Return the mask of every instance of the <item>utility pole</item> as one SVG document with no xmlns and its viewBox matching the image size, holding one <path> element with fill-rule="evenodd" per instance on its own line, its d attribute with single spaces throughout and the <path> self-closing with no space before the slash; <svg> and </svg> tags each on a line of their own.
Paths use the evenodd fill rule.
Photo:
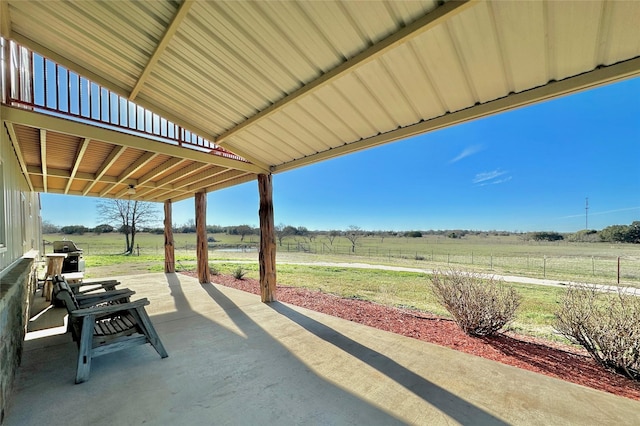
<svg viewBox="0 0 640 426">
<path fill-rule="evenodd" d="M 586 198 L 585 213 L 585 230 L 588 230 L 588 210 L 589 208 L 588 197 Z"/>
</svg>

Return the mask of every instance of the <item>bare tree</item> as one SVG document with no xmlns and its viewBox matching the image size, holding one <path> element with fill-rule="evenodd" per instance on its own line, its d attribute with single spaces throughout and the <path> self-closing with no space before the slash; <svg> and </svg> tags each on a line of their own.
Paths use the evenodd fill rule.
<svg viewBox="0 0 640 426">
<path fill-rule="evenodd" d="M 236 231 L 241 237 L 240 241 L 243 242 L 246 235 L 250 235 L 254 233 L 254 232 L 253 228 L 248 225 L 240 225 L 236 227 Z"/>
<path fill-rule="evenodd" d="M 155 204 L 148 202 L 143 202 L 131 200 L 126 200 L 114 199 L 101 201 L 97 205 L 99 217 L 119 229 L 125 236 L 126 243 L 125 254 L 131 254 L 135 246 L 135 237 L 140 228 L 147 224 L 158 221 L 158 211 Z"/>
<path fill-rule="evenodd" d="M 345 233 L 345 237 L 351 242 L 352 246 L 352 252 L 355 252 L 356 243 L 358 239 L 362 236 L 361 229 L 360 227 L 353 225 L 351 225 Z"/>
<path fill-rule="evenodd" d="M 333 242 L 336 237 L 340 235 L 340 231 L 334 230 L 330 230 L 326 236 L 330 243 L 330 245 L 333 245 Z"/>
<path fill-rule="evenodd" d="M 294 226 L 286 225 L 282 223 L 275 227 L 276 235 L 277 238 L 279 242 L 279 245 L 282 246 L 282 242 L 284 238 L 289 236 L 293 236 L 297 234 L 297 230 Z"/>
</svg>

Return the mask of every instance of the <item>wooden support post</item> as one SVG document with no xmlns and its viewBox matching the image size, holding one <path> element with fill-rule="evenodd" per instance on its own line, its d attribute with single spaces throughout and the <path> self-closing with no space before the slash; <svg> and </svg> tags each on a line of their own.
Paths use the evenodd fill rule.
<svg viewBox="0 0 640 426">
<path fill-rule="evenodd" d="M 195 193 L 196 225 L 197 243 L 196 247 L 197 263 L 197 272 L 200 283 L 208 283 L 211 281 L 210 276 L 210 271 L 208 263 L 208 245 L 206 227 L 206 192 Z"/>
<path fill-rule="evenodd" d="M 274 215 L 272 195 L 272 175 L 259 174 L 258 181 L 260 200 L 259 214 L 260 226 L 260 244 L 259 261 L 260 275 L 261 301 L 267 303 L 276 301 L 276 266 L 275 262 L 276 254 L 276 240 L 274 224 Z"/>
<path fill-rule="evenodd" d="M 172 228 L 172 202 L 168 199 L 164 204 L 164 243 L 165 265 L 164 269 L 166 273 L 175 273 L 175 263 L 174 242 Z"/>
</svg>

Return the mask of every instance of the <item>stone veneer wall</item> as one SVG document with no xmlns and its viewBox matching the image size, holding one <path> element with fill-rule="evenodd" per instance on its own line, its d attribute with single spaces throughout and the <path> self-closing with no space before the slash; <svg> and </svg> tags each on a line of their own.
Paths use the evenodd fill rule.
<svg viewBox="0 0 640 426">
<path fill-rule="evenodd" d="M 33 292 L 36 281 L 35 263 L 33 259 L 23 257 L 4 270 L 0 271 L 0 423 L 2 423 L 17 370 L 21 362 L 24 339 L 29 318 L 30 307 L 33 300 Z"/>
</svg>

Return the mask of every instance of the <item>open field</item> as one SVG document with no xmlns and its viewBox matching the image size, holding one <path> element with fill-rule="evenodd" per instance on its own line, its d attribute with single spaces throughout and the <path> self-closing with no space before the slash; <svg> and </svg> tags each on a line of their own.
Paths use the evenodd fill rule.
<svg viewBox="0 0 640 426">
<path fill-rule="evenodd" d="M 621 285 L 640 287 L 640 246 L 597 243 L 543 243 L 525 242 L 513 237 L 473 237 L 463 240 L 432 236 L 424 238 L 361 238 L 357 243 L 355 254 L 350 252 L 351 245 L 345 238 L 337 237 L 332 244 L 322 236 L 311 242 L 287 238 L 278 249 L 278 285 L 302 287 L 347 297 L 368 300 L 383 304 L 422 310 L 444 316 L 449 316 L 436 302 L 428 287 L 428 274 L 420 273 L 309 265 L 315 262 L 368 263 L 375 265 L 407 266 L 424 269 L 453 268 L 536 277 L 571 281 L 616 284 L 617 256 L 624 267 Z M 140 246 L 140 256 L 121 256 L 124 236 L 118 234 L 86 235 L 69 237 L 84 251 L 87 277 L 92 278 L 163 270 L 163 235 L 139 234 L 136 239 Z M 522 295 L 522 303 L 511 329 L 520 333 L 559 340 L 553 329 L 554 313 L 563 288 L 509 283 Z M 243 267 L 249 277 L 258 278 L 256 236 L 247 236 L 242 243 L 239 236 L 215 234 L 215 244 L 209 255 L 210 265 L 220 273 L 231 274 L 239 267 Z M 195 234 L 174 234 L 177 270 L 195 270 Z M 61 235 L 48 235 L 44 238 L 49 241 L 61 239 Z M 546 271 L 540 271 L 538 263 L 543 262 L 546 256 Z M 595 275 L 591 267 L 595 264 L 597 269 Z M 295 265 L 291 263 L 306 263 L 307 265 Z"/>
<path fill-rule="evenodd" d="M 331 262 L 355 262 L 414 267 L 425 269 L 459 268 L 490 273 L 603 284 L 618 284 L 618 258 L 620 263 L 619 277 L 621 285 L 640 287 L 640 245 L 627 244 L 523 241 L 519 236 L 487 236 L 483 234 L 457 239 L 431 235 L 420 238 L 392 237 L 362 237 L 357 241 L 355 252 L 351 251 L 351 244 L 345 237 L 336 237 L 332 244 L 327 237 L 321 236 L 312 240 L 295 237 L 284 238 L 278 249 L 278 257 L 280 261 L 294 260 L 300 262 L 324 261 Z M 215 239 L 209 259 L 254 259 L 258 238 L 254 235 L 246 236 L 243 242 L 238 235 L 212 234 Z M 70 236 L 83 250 L 88 259 L 94 255 L 118 254 L 123 251 L 124 239 L 120 234 L 84 235 Z M 147 234 L 138 234 L 136 238 L 142 256 L 163 255 L 163 235 Z M 176 254 L 181 260 L 195 259 L 195 234 L 174 234 Z M 45 240 L 61 239 L 62 235 L 46 235 Z"/>
</svg>

